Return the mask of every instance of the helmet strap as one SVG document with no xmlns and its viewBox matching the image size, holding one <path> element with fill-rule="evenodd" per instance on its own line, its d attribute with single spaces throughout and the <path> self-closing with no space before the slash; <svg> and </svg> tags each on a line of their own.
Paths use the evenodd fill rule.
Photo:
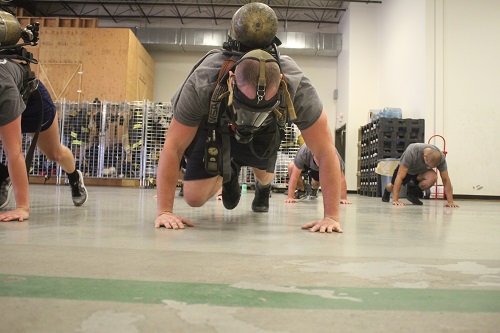
<svg viewBox="0 0 500 333">
<path fill-rule="evenodd" d="M 261 58 L 260 60 L 259 58 L 260 66 L 260 70 L 258 83 L 257 88 L 257 104 L 262 101 L 264 100 L 266 89 L 266 81 L 265 70 L 266 60 Z"/>
</svg>

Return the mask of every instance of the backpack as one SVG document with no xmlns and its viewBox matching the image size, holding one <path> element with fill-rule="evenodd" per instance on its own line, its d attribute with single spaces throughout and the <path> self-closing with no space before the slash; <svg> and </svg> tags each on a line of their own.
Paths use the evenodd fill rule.
<svg viewBox="0 0 500 333">
<path fill-rule="evenodd" d="M 230 180 L 231 176 L 231 150 L 230 137 L 234 135 L 229 125 L 232 120 L 231 111 L 227 104 L 227 98 L 229 94 L 227 82 L 229 72 L 237 62 L 246 52 L 242 52 L 230 50 L 225 50 L 224 53 L 228 57 L 224 61 L 219 71 L 216 86 L 211 96 L 210 103 L 209 112 L 199 129 L 193 141 L 185 152 L 185 156 L 189 156 L 199 138 L 200 132 L 207 130 L 208 134 L 205 146 L 205 168 L 208 173 L 214 175 L 218 175 L 222 172 L 224 183 Z M 285 128 L 288 121 L 296 118 L 295 112 L 292 101 L 288 92 L 285 75 L 283 78 L 278 93 L 280 96 L 280 104 L 272 114 L 275 120 L 271 125 L 275 124 L 276 132 L 268 149 L 262 154 L 256 153 L 251 140 L 248 144 L 253 155 L 261 159 L 269 159 L 269 165 L 273 168 L 276 161 L 276 155 L 273 159 L 273 154 L 280 146 L 281 142 L 285 137 Z M 217 142 L 217 132 L 222 139 L 222 144 Z M 273 55 L 279 61 L 279 53 L 275 49 L 276 53 Z"/>
</svg>

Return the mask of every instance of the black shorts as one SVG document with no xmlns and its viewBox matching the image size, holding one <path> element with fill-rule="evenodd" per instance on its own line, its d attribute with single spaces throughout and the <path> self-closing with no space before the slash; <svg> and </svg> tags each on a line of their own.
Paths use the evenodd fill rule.
<svg viewBox="0 0 500 333">
<path fill-rule="evenodd" d="M 275 139 L 274 134 L 279 136 L 279 132 L 272 130 L 267 131 L 263 130 L 259 135 L 255 135 L 252 141 L 257 157 L 252 153 L 249 144 L 240 144 L 232 135 L 230 139 L 231 147 L 231 158 L 238 166 L 249 166 L 272 173 L 274 172 L 279 144 L 273 150 L 270 157 L 262 159 L 258 156 L 269 156 L 266 152 L 271 142 Z M 206 172 L 204 161 L 205 149 L 205 145 L 207 138 L 207 130 L 200 130 L 197 136 L 196 142 L 188 157 L 186 157 L 187 162 L 184 180 L 193 180 L 211 178 L 215 176 Z M 221 137 L 217 133 L 217 139 L 220 147 L 222 147 Z M 223 170 L 219 170 L 221 176 Z"/>
<path fill-rule="evenodd" d="M 403 180 L 402 185 L 403 186 L 405 185 L 412 180 L 413 180 L 415 184 L 418 184 L 417 177 L 419 175 L 412 175 L 407 173 Z M 391 182 L 393 185 L 395 182 L 396 178 L 399 168 L 399 164 L 394 171 Z"/>
<path fill-rule="evenodd" d="M 318 181 L 320 180 L 319 175 L 319 171 L 314 170 L 308 167 L 309 166 L 304 166 L 304 171 L 306 171 L 310 178 L 314 179 L 312 180 Z"/>
<path fill-rule="evenodd" d="M 185 172 L 186 166 L 186 158 L 184 156 L 181 158 L 180 165 L 180 169 L 184 172 Z"/>
</svg>

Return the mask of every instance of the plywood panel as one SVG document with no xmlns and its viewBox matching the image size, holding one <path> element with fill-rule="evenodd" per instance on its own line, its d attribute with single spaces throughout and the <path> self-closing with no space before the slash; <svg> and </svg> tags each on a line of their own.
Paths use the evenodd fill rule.
<svg viewBox="0 0 500 333">
<path fill-rule="evenodd" d="M 85 28 L 85 41 L 84 56 L 83 92 L 82 97 L 86 100 L 93 100 L 94 98 L 105 99 L 109 101 L 121 101 L 126 100 L 126 93 L 125 89 L 128 58 L 128 39 L 129 29 L 113 29 L 91 28 Z"/>
<path fill-rule="evenodd" d="M 21 15 L 17 15 L 17 19 L 23 28 L 28 24 L 32 24 L 36 22 L 40 23 L 40 27 L 66 27 L 89 28 L 98 28 L 98 19 L 94 18 L 74 18 L 52 17 L 34 17 Z"/>
<path fill-rule="evenodd" d="M 39 42 L 40 52 L 40 61 L 46 63 L 81 63 L 82 61 L 83 50 L 85 49 L 84 40 L 85 32 L 81 29 L 49 28 L 45 27 L 40 29 L 40 38 Z"/>
<path fill-rule="evenodd" d="M 50 28 L 44 27 L 40 29 L 39 54 L 39 64 L 38 75 L 41 80 L 46 83 L 54 99 L 59 100 L 63 98 L 74 101 L 79 101 L 81 97 L 81 82 L 82 78 L 80 72 L 83 62 L 82 52 L 84 48 L 84 43 L 83 32 L 79 29 Z"/>
<path fill-rule="evenodd" d="M 143 100 L 137 93 L 137 78 L 138 74 L 136 57 L 135 56 L 137 52 L 136 49 L 136 45 L 130 35 L 129 35 L 127 39 L 128 47 L 128 53 L 127 57 L 130 59 L 135 59 L 127 64 L 126 83 L 126 96 L 131 100 Z"/>
<path fill-rule="evenodd" d="M 129 62 L 127 72 L 127 100 L 153 100 L 154 68 L 154 61 L 141 44 L 133 33 L 130 31 L 129 38 Z"/>
<path fill-rule="evenodd" d="M 81 101 L 82 77 L 83 73 L 82 68 L 82 64 L 77 64 L 71 63 L 67 64 L 63 63 L 59 63 L 55 64 L 39 64 L 40 71 L 37 77 L 45 83 L 54 100 L 58 101 L 64 98 L 67 100 L 76 101 Z"/>
<path fill-rule="evenodd" d="M 37 70 L 40 78 L 50 86 L 51 93 L 57 100 L 64 99 L 74 101 L 92 100 L 96 98 L 113 102 L 140 100 L 152 100 L 153 96 L 154 68 L 154 61 L 129 29 L 97 28 L 51 28 L 43 27 L 40 32 L 40 40 L 38 50 L 38 59 L 40 63 Z"/>
<path fill-rule="evenodd" d="M 60 18 L 59 21 L 59 27 L 79 27 L 79 23 L 77 18 Z"/>
<path fill-rule="evenodd" d="M 29 17 L 17 17 L 18 22 L 19 22 L 22 27 L 23 28 L 29 24 L 31 23 L 31 21 Z"/>
<path fill-rule="evenodd" d="M 42 26 L 47 27 L 59 27 L 59 18 L 55 17 L 53 18 L 43 18 L 43 20 L 41 21 L 39 21 Z"/>
<path fill-rule="evenodd" d="M 78 27 L 85 28 L 97 28 L 98 26 L 98 19 L 92 18 L 80 18 L 78 22 Z"/>
</svg>

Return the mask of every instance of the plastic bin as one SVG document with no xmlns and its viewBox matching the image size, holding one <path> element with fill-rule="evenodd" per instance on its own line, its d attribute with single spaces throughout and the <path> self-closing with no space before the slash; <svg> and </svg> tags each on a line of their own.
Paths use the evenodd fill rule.
<svg viewBox="0 0 500 333">
<path fill-rule="evenodd" d="M 380 192 L 380 196 L 382 196 L 385 188 L 388 183 L 391 182 L 392 176 L 377 175 L 379 176 Z M 399 194 L 399 198 L 406 198 L 406 193 L 407 193 L 406 189 L 406 185 L 403 186 L 402 185 Z M 392 194 L 391 192 L 390 198 L 392 198 Z"/>
</svg>

